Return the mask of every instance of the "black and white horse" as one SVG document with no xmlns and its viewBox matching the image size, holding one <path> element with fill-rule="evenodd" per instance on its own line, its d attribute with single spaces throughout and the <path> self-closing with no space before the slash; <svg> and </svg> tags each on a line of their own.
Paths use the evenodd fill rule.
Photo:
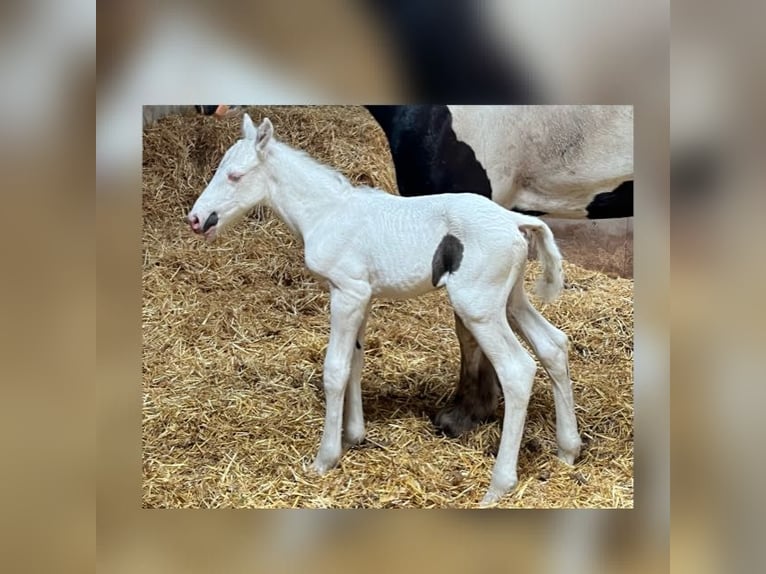
<svg viewBox="0 0 766 574">
<path fill-rule="evenodd" d="M 579 219 L 625 218 L 633 215 L 633 111 L 631 106 L 461 106 L 415 105 L 411 106 L 366 106 L 388 137 L 400 195 L 408 196 L 468 192 L 485 196 L 507 208 L 529 214 Z M 448 435 L 457 436 L 491 415 L 497 407 L 498 389 L 495 371 L 467 330 L 460 328 L 459 320 L 456 327 L 461 349 L 461 372 L 454 403 L 436 414 L 435 423 Z"/>
</svg>

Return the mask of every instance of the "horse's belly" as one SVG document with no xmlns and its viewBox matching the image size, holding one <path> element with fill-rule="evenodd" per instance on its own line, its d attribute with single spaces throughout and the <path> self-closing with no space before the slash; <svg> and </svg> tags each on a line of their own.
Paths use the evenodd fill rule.
<svg viewBox="0 0 766 574">
<path fill-rule="evenodd" d="M 373 272 L 370 278 L 370 285 L 372 289 L 372 295 L 375 297 L 394 298 L 404 299 L 418 296 L 430 291 L 435 290 L 431 278 L 430 268 L 426 269 L 425 267 L 421 269 L 399 269 L 394 272 L 385 273 Z"/>
<path fill-rule="evenodd" d="M 374 296 L 392 298 L 408 298 L 423 294 L 434 289 L 432 282 L 432 264 L 433 254 L 447 229 L 439 219 L 431 214 L 432 209 L 425 209 L 415 212 L 411 209 L 399 214 L 394 208 L 387 211 L 388 219 L 376 228 L 377 236 L 367 238 L 366 260 L 370 283 Z M 414 200 L 409 205 L 420 206 L 421 202 Z M 401 204 L 397 203 L 394 207 L 400 208 Z"/>
</svg>

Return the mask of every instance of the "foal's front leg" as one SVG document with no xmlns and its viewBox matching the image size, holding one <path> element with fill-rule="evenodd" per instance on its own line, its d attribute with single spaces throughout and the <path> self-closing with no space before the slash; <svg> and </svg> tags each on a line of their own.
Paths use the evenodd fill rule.
<svg viewBox="0 0 766 574">
<path fill-rule="evenodd" d="M 321 474 L 335 466 L 339 460 L 342 452 L 341 433 L 342 429 L 344 394 L 351 372 L 351 365 L 356 343 L 357 335 L 366 315 L 366 311 L 369 300 L 369 294 L 333 288 L 331 292 L 331 326 L 330 339 L 324 365 L 324 385 L 326 404 L 326 413 L 324 429 L 318 453 L 310 468 Z"/>
<path fill-rule="evenodd" d="M 357 445 L 363 441 L 365 434 L 365 429 L 361 391 L 361 376 L 363 365 L 366 323 L 369 312 L 369 304 L 365 310 L 365 315 L 356 337 L 350 375 L 345 394 L 344 403 L 343 428 L 343 442 L 349 445 Z"/>
</svg>

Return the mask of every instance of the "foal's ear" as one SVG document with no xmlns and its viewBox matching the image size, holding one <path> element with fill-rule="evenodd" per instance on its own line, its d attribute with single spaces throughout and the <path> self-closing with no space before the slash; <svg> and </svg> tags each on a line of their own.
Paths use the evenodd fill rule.
<svg viewBox="0 0 766 574">
<path fill-rule="evenodd" d="M 255 140 L 257 136 L 257 130 L 253 123 L 252 119 L 250 118 L 249 114 L 245 113 L 243 117 L 242 132 L 245 139 L 251 140 Z"/>
<path fill-rule="evenodd" d="M 257 129 L 256 146 L 256 150 L 262 150 L 268 143 L 271 139 L 273 135 L 273 126 L 269 119 L 270 118 L 264 118 L 261 124 Z"/>
</svg>

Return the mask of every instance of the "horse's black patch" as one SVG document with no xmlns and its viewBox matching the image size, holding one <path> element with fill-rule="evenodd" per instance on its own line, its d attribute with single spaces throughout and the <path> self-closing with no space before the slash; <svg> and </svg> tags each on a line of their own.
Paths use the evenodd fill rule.
<svg viewBox="0 0 766 574">
<path fill-rule="evenodd" d="M 473 149 L 466 143 L 458 140 L 452 124 L 452 114 L 446 105 L 413 105 L 409 106 L 366 106 L 387 136 L 395 168 L 399 193 L 404 197 L 448 193 L 475 193 L 491 199 L 492 193 L 490 181 L 483 165 L 479 162 Z"/>
<path fill-rule="evenodd" d="M 357 339 L 356 344 L 356 348 L 357 350 L 361 350 L 361 346 L 359 341 Z"/>
<path fill-rule="evenodd" d="M 401 64 L 407 87 L 413 99 L 419 101 L 442 101 L 466 104 L 523 104 L 542 103 L 539 86 L 533 85 L 534 73 L 521 63 L 526 61 L 522 56 L 504 47 L 489 30 L 482 10 L 469 0 L 441 2 L 435 11 L 433 3 L 426 0 L 365 0 L 373 9 Z"/>
<path fill-rule="evenodd" d="M 197 105 L 195 107 L 197 112 L 204 115 L 213 115 L 217 109 L 219 105 Z"/>
<path fill-rule="evenodd" d="M 436 286 L 441 278 L 446 273 L 452 273 L 458 270 L 462 260 L 464 247 L 461 241 L 451 234 L 446 234 L 438 246 L 432 258 L 432 285 Z"/>
<path fill-rule="evenodd" d="M 523 214 L 531 216 L 542 216 L 547 214 L 547 212 L 535 210 L 526 210 L 514 207 L 512 211 Z"/>
<path fill-rule="evenodd" d="M 606 192 L 596 195 L 587 207 L 587 217 L 590 219 L 599 219 L 629 217 L 633 216 L 633 180 L 623 182 L 623 183 L 610 192 Z"/>
<path fill-rule="evenodd" d="M 720 187 L 725 170 L 724 159 L 724 153 L 707 142 L 703 142 L 695 145 L 689 144 L 679 150 L 672 150 L 670 168 L 670 185 L 671 209 L 680 203 L 683 208 L 706 206 L 702 202 L 711 199 L 715 190 Z"/>
</svg>

